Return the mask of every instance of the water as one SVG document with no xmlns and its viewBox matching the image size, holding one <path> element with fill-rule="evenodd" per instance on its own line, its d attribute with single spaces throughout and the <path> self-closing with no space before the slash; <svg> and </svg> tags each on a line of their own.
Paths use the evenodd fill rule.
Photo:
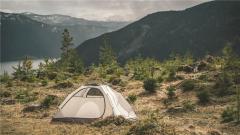
<svg viewBox="0 0 240 135">
<path fill-rule="evenodd" d="M 1 65 L 0 74 L 1 76 L 4 72 L 5 71 L 9 73 L 10 74 L 12 74 L 14 71 L 15 70 L 11 67 L 14 67 L 12 66 L 17 67 L 17 65 L 18 65 L 20 61 L 11 61 L 7 62 L 2 62 L 0 63 Z M 33 69 L 37 69 L 39 64 L 45 60 L 41 59 L 38 59 L 36 60 L 32 60 L 33 64 L 32 65 Z"/>
</svg>

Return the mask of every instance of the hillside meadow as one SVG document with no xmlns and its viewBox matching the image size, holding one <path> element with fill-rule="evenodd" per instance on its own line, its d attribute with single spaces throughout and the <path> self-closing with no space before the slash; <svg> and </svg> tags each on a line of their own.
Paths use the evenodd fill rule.
<svg viewBox="0 0 240 135">
<path fill-rule="evenodd" d="M 72 134 L 107 135 L 111 134 L 128 135 L 141 135 L 145 134 L 150 135 L 219 135 L 223 134 L 228 135 L 238 135 L 240 132 L 240 125 L 238 124 L 237 107 L 239 90 L 237 88 L 239 82 L 233 81 L 240 76 L 238 75 L 239 65 L 239 59 L 226 53 L 221 57 L 207 56 L 200 60 L 195 60 L 190 57 L 182 57 L 178 56 L 162 62 L 152 59 L 144 59 L 140 57 L 130 60 L 123 66 L 118 65 L 114 58 L 106 49 L 101 54 L 110 60 L 104 61 L 99 65 L 86 68 L 80 72 L 66 72 L 69 70 L 62 70 L 55 73 L 54 65 L 60 64 L 54 61 L 46 60 L 38 70 L 31 69 L 31 61 L 28 57 L 19 66 L 11 77 L 5 73 L 1 78 L 1 134 L 25 134 L 32 134 L 36 135 L 45 134 Z M 95 121 L 91 123 L 71 123 L 51 122 L 52 115 L 57 112 L 57 108 L 67 95 L 82 85 L 87 84 L 92 82 L 103 84 L 107 84 L 120 93 L 126 98 L 133 108 L 138 118 L 136 121 L 130 121 L 120 117 L 111 117 Z M 112 65 L 107 64 L 103 62 L 111 62 Z"/>
</svg>

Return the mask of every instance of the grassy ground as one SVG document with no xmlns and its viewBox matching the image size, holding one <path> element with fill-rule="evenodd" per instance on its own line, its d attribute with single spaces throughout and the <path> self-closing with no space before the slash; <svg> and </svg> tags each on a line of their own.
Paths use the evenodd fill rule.
<svg viewBox="0 0 240 135">
<path fill-rule="evenodd" d="M 195 91 L 183 92 L 178 86 L 176 91 L 177 97 L 169 105 L 165 106 L 164 101 L 167 97 L 166 92 L 166 88 L 171 85 L 176 86 L 182 82 L 181 80 L 170 82 L 165 82 L 158 86 L 156 93 L 152 94 L 145 93 L 141 81 L 132 80 L 126 77 L 124 77 L 126 84 L 125 86 L 111 86 L 116 90 L 122 93 L 126 97 L 131 94 L 137 95 L 137 100 L 132 106 L 137 114 L 139 121 L 147 119 L 153 111 L 156 115 L 157 119 L 172 129 L 170 130 L 175 130 L 175 134 L 180 135 L 201 135 L 210 134 L 211 131 L 227 135 L 240 135 L 240 126 L 229 123 L 221 123 L 221 114 L 224 109 L 227 106 L 233 103 L 233 97 L 229 96 L 218 100 L 218 102 L 212 102 L 206 105 L 199 105 L 198 102 Z M 0 111 L 1 113 L 0 117 L 1 129 L 1 134 L 19 135 L 32 134 L 36 135 L 55 134 L 70 134 L 93 135 L 126 134 L 129 130 L 136 122 L 126 125 L 117 126 L 113 124 L 100 127 L 96 127 L 90 124 L 51 123 L 51 118 L 57 110 L 57 105 L 53 105 L 48 108 L 33 112 L 23 112 L 22 110 L 26 105 L 34 103 L 39 103 L 48 95 L 56 95 L 61 103 L 66 96 L 74 90 L 83 84 L 88 80 L 91 80 L 91 77 L 80 77 L 74 80 L 74 87 L 60 90 L 53 87 L 56 83 L 51 82 L 46 86 L 41 86 L 41 84 L 35 83 L 14 82 L 12 87 L 8 87 L 4 84 L 1 84 L 1 91 L 10 91 L 11 95 L 11 98 L 15 98 L 17 90 L 27 90 L 36 95 L 36 100 L 28 103 L 18 103 L 11 105 L 1 105 Z M 195 110 L 193 111 L 169 113 L 167 110 L 172 107 L 182 107 L 184 101 L 190 101 L 195 104 Z M 182 74 L 185 78 L 197 78 L 199 74 Z"/>
</svg>

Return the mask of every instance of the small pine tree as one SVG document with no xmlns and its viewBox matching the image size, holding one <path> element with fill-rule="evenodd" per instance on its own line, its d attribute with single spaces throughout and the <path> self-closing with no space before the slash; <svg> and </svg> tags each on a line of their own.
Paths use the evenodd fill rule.
<svg viewBox="0 0 240 135">
<path fill-rule="evenodd" d="M 176 89 L 172 86 L 169 86 L 167 89 L 167 94 L 169 99 L 173 99 L 174 98 L 176 94 L 175 93 Z"/>
<path fill-rule="evenodd" d="M 107 41 L 106 37 L 104 37 L 103 42 L 104 40 L 104 45 L 100 47 L 99 60 L 100 64 L 102 64 L 104 66 L 113 65 L 117 64 L 116 56 L 112 48 L 111 47 L 110 43 Z"/>
<path fill-rule="evenodd" d="M 155 79 L 149 78 L 144 81 L 144 85 L 143 86 L 145 90 L 151 93 L 157 92 L 156 91 L 157 85 L 157 81 Z"/>
<path fill-rule="evenodd" d="M 13 68 L 15 71 L 14 70 L 13 75 L 14 79 L 18 79 L 23 81 L 27 81 L 31 82 L 34 81 L 35 76 L 34 75 L 34 70 L 32 68 L 32 61 L 29 57 L 25 57 L 25 58 L 22 63 L 20 61 L 17 67 L 13 67 Z"/>
<path fill-rule="evenodd" d="M 83 73 L 84 67 L 83 61 L 81 59 L 75 50 L 71 50 L 69 54 L 69 58 L 68 61 L 69 59 L 68 63 L 69 61 L 68 68 L 68 72 L 73 73 L 74 73 L 78 74 Z"/>
</svg>

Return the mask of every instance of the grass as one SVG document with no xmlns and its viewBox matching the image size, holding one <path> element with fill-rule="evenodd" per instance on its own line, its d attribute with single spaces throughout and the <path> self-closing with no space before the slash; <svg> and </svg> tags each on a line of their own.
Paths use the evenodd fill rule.
<svg viewBox="0 0 240 135">
<path fill-rule="evenodd" d="M 115 120 L 110 119 L 96 122 L 98 126 L 90 124 L 51 123 L 51 118 L 57 110 L 57 104 L 52 103 L 52 98 L 46 98 L 50 95 L 56 96 L 61 103 L 65 97 L 74 90 L 89 80 L 91 78 L 82 76 L 75 79 L 72 87 L 67 87 L 63 89 L 59 89 L 55 87 L 56 85 L 54 81 L 49 81 L 47 87 L 37 83 L 31 83 L 13 82 L 14 87 L 6 87 L 7 84 L 1 84 L 2 89 L 3 88 L 11 93 L 10 97 L 15 98 L 18 94 L 18 90 L 23 90 L 27 90 L 29 95 L 34 95 L 35 99 L 27 102 L 18 102 L 13 105 L 2 105 L 0 109 L 1 113 L 0 116 L 1 130 L 0 134 L 7 135 L 22 135 L 35 134 L 33 135 L 52 134 L 60 135 L 67 134 L 75 134 L 90 135 L 94 134 L 99 135 L 124 135 L 132 133 L 136 131 L 141 133 L 147 131 L 142 129 L 153 127 L 152 132 L 162 132 L 164 126 L 164 132 L 173 131 L 180 135 L 187 135 L 193 132 L 200 134 L 206 134 L 211 131 L 214 130 L 220 131 L 226 134 L 236 134 L 240 132 L 240 128 L 239 125 L 235 126 L 223 123 L 221 123 L 221 114 L 229 104 L 233 104 L 235 100 L 228 100 L 225 102 L 216 102 L 207 106 L 197 105 L 199 104 L 192 104 L 198 102 L 198 98 L 196 96 L 196 91 L 183 92 L 178 88 L 176 87 L 175 93 L 178 97 L 177 99 L 172 101 L 169 107 L 179 106 L 183 106 L 184 101 L 191 101 L 185 106 L 191 110 L 194 108 L 194 111 L 187 111 L 183 113 L 176 113 L 172 115 L 165 112 L 167 109 L 162 101 L 168 98 L 167 92 L 167 88 L 171 86 L 175 86 L 181 83 L 184 80 L 178 80 L 170 82 L 162 82 L 160 87 L 161 91 L 156 91 L 154 95 L 141 94 L 144 93 L 143 82 L 141 81 L 132 80 L 126 77 L 123 81 L 129 82 L 126 85 L 122 86 L 117 85 L 111 86 L 116 90 L 122 94 L 125 98 L 134 93 L 137 99 L 132 106 L 138 116 L 138 120 L 131 123 L 127 124 L 121 119 Z M 49 104 L 49 108 L 34 112 L 25 113 L 21 111 L 27 104 L 44 102 L 42 101 L 46 100 L 46 104 Z M 152 124 L 149 120 L 149 115 L 153 112 L 159 114 L 154 118 L 158 122 Z M 184 77 L 187 78 L 194 74 L 189 74 Z M 19 95 L 27 95 L 23 93 Z"/>
</svg>

